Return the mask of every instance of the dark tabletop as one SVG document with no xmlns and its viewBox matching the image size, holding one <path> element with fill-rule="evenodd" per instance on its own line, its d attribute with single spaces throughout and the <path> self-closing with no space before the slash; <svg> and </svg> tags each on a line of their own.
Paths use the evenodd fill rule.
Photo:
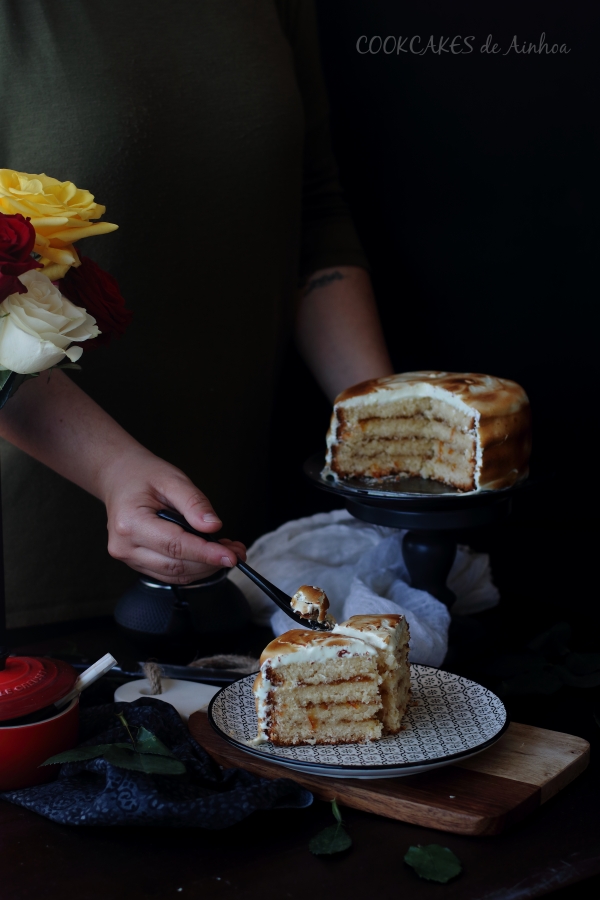
<svg viewBox="0 0 600 900">
<path fill-rule="evenodd" d="M 385 900 L 408 896 L 413 900 L 444 897 L 448 900 L 515 900 L 555 894 L 555 900 L 588 896 L 600 888 L 600 769 L 594 752 L 599 736 L 600 688 L 564 687 L 550 694 L 508 694 L 503 697 L 512 720 L 577 735 L 591 741 L 591 765 L 577 780 L 519 824 L 497 837 L 465 837 L 418 827 L 345 808 L 342 814 L 354 844 L 348 852 L 329 859 L 312 856 L 307 847 L 311 836 L 333 821 L 329 805 L 318 801 L 306 809 L 259 813 L 220 833 L 189 829 L 75 828 L 60 826 L 5 802 L 0 802 L 0 896 L 16 900 L 67 898 L 88 900 L 184 897 L 287 898 L 334 898 L 353 893 Z M 553 604 L 550 590 L 535 591 L 536 578 L 524 571 L 519 592 L 504 591 L 500 608 L 452 623 L 450 652 L 445 667 L 498 688 L 499 682 L 489 674 L 489 661 L 508 648 L 518 649 L 536 633 L 556 623 L 562 617 L 573 621 L 572 650 L 589 651 L 598 647 L 592 619 L 576 608 L 582 591 L 572 591 L 569 602 Z M 136 659 L 136 652 L 116 631 L 111 621 L 105 619 L 13 633 L 13 646 L 25 651 L 92 659 L 109 650 L 119 659 Z M 462 862 L 463 874 L 445 886 L 420 880 L 402 860 L 409 846 L 431 842 L 450 848 Z M 119 678 L 107 677 L 84 694 L 85 704 L 109 700 Z M 521 539 L 517 533 L 514 546 L 496 547 L 496 573 L 502 589 L 503 552 L 514 566 Z M 266 643 L 264 629 L 249 629 L 245 646 L 234 649 L 258 653 Z"/>
</svg>

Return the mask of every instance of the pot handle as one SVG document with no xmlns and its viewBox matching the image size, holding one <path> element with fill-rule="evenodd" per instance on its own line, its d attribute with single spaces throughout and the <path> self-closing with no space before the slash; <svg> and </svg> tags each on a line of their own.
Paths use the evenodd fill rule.
<svg viewBox="0 0 600 900">
<path fill-rule="evenodd" d="M 59 709 L 65 706 L 81 693 L 85 689 L 113 668 L 117 663 L 116 659 L 108 652 L 99 660 L 87 669 L 78 677 L 72 690 L 53 704 Z"/>
</svg>

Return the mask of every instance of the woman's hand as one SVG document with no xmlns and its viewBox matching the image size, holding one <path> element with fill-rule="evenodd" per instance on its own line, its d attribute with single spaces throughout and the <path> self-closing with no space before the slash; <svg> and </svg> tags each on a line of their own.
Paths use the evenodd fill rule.
<svg viewBox="0 0 600 900">
<path fill-rule="evenodd" d="M 171 508 L 181 513 L 192 527 L 202 532 L 211 533 L 218 531 L 222 524 L 207 498 L 180 470 L 140 447 L 106 464 L 98 476 L 102 496 L 107 508 L 109 537 L 108 550 L 111 555 L 144 575 L 172 584 L 185 584 L 210 575 L 219 568 L 235 566 L 238 558 L 246 560 L 246 551 L 243 544 L 224 539 L 217 543 L 209 542 L 183 531 L 180 527 L 157 517 L 157 510 Z"/>
<path fill-rule="evenodd" d="M 225 539 L 219 543 L 208 542 L 185 532 L 178 526 L 158 518 L 156 512 L 167 506 L 182 513 L 191 526 L 202 532 L 213 533 L 220 529 L 221 523 L 207 498 L 180 470 L 154 455 L 140 444 L 59 370 L 26 382 L 0 412 L 0 435 L 104 502 L 107 507 L 110 554 L 143 574 L 171 584 L 184 584 L 208 576 L 222 566 L 235 566 L 237 557 L 245 560 L 245 546 Z"/>
</svg>

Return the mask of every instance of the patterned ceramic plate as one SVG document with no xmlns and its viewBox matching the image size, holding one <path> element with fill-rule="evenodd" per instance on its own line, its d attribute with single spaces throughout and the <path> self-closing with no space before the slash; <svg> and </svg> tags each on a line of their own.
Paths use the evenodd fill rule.
<svg viewBox="0 0 600 900">
<path fill-rule="evenodd" d="M 299 771 L 333 777 L 358 778 L 382 778 L 414 774 L 471 756 L 482 751 L 499 739 L 509 725 L 506 710 L 500 699 L 487 689 L 472 681 L 438 669 L 420 665 L 411 665 L 412 698 L 417 704 L 410 707 L 404 721 L 405 728 L 400 734 L 372 742 L 330 746 L 275 747 L 270 742 L 256 746 L 250 743 L 257 733 L 257 723 L 252 686 L 255 676 L 247 676 L 221 689 L 212 700 L 209 709 L 209 718 L 216 731 L 228 742 L 249 753 Z"/>
</svg>

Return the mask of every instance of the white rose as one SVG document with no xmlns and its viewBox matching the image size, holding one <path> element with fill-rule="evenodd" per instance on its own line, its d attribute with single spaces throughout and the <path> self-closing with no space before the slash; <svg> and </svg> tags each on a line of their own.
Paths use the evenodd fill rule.
<svg viewBox="0 0 600 900">
<path fill-rule="evenodd" d="M 27 287 L 27 293 L 9 295 L 0 305 L 0 366 L 22 374 L 38 373 L 53 366 L 67 358 L 73 362 L 79 359 L 83 351 L 79 346 L 70 347 L 71 341 L 82 341 L 96 337 L 100 334 L 94 318 L 65 298 L 44 274 L 31 270 L 19 276 L 19 280 Z"/>
</svg>

